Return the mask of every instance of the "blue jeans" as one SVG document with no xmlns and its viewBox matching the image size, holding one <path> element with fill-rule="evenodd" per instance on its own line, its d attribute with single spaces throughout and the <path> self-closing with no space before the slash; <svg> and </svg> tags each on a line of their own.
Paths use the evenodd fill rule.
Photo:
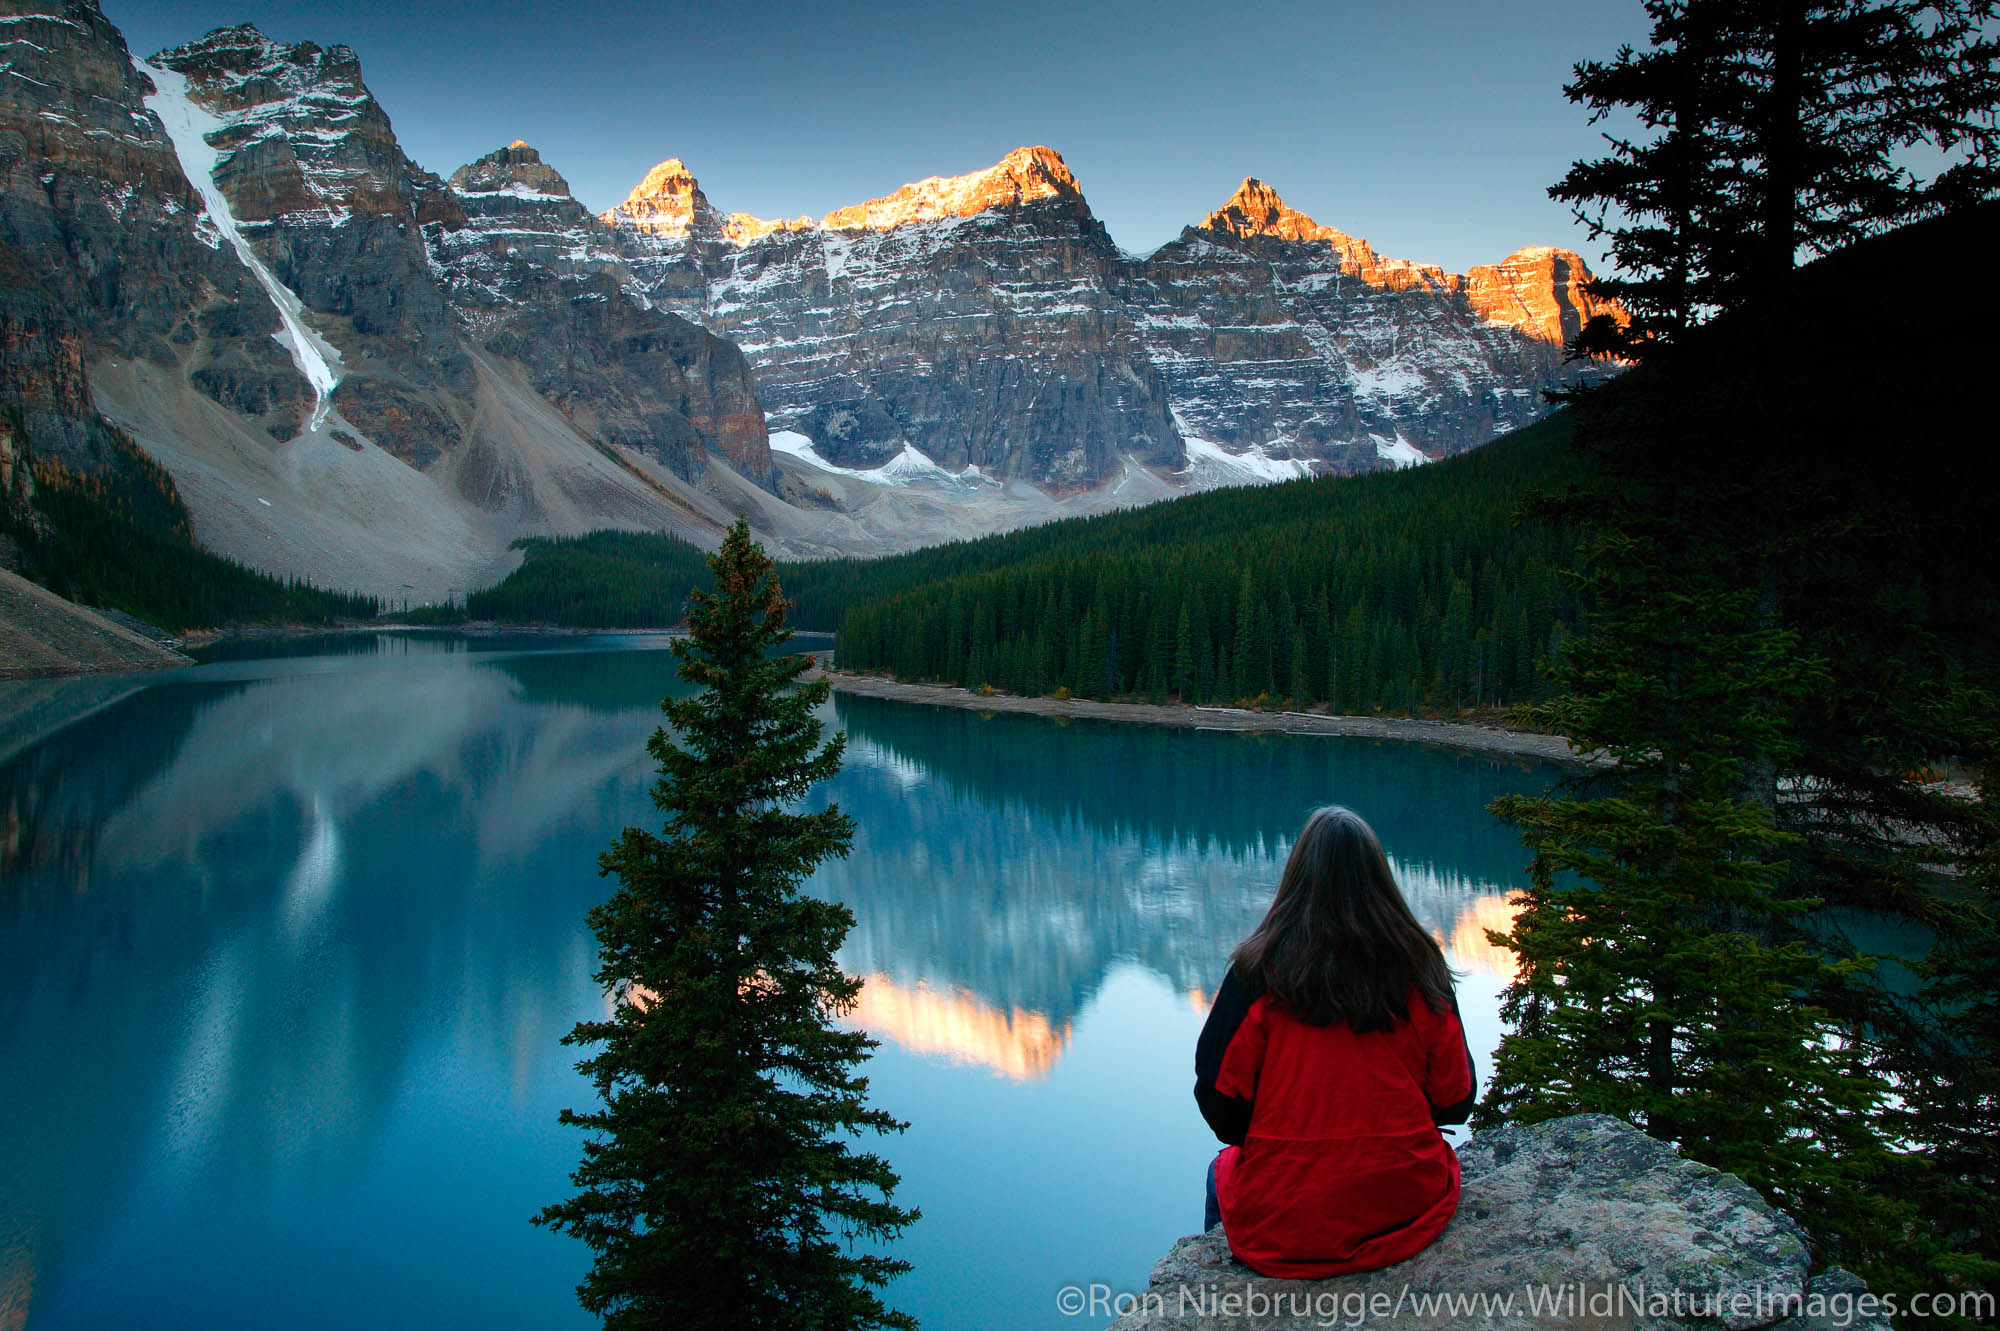
<svg viewBox="0 0 2000 1331">
<path fill-rule="evenodd" d="M 1216 1188 L 1215 1162 L 1212 1158 L 1207 1171 L 1204 1227 L 1204 1231 L 1211 1230 L 1222 1224 Z"/>
</svg>

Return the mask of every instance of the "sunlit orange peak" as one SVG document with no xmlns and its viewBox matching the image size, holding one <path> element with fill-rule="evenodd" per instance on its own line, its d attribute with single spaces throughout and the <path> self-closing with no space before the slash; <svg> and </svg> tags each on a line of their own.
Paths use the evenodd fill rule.
<svg viewBox="0 0 2000 1331">
<path fill-rule="evenodd" d="M 1592 277 L 1581 256 L 1569 250 L 1543 246 L 1522 247 L 1496 265 L 1473 266 L 1467 273 L 1467 296 L 1476 314 L 1486 322 L 1511 326 L 1539 340 L 1560 344 L 1574 336 L 1585 322 L 1598 315 L 1608 315 L 1624 323 L 1630 315 L 1618 303 L 1593 296 L 1586 288 Z"/>
<path fill-rule="evenodd" d="M 1059 153 L 1045 146 L 1019 147 L 991 167 L 962 176 L 932 177 L 905 185 L 891 195 L 828 213 L 819 224 L 827 230 L 886 230 L 909 223 L 958 216 L 969 216 L 996 207 L 1009 206 L 1046 198 L 1081 198 L 1081 188 Z"/>
<path fill-rule="evenodd" d="M 816 223 L 810 215 L 804 215 L 791 219 L 762 219 L 746 213 L 738 212 L 731 214 L 723 229 L 725 238 L 740 246 L 772 233 L 783 231 L 801 231 L 814 229 Z"/>
<path fill-rule="evenodd" d="M 690 232 L 711 237 L 720 235 L 723 224 L 682 159 L 671 157 L 653 167 L 632 190 L 625 201 L 599 216 L 607 225 L 624 226 L 667 236 L 683 236 Z"/>
<path fill-rule="evenodd" d="M 1208 215 L 1202 228 L 1239 237 L 1269 236 L 1296 242 L 1326 243 L 1339 257 L 1342 271 L 1374 286 L 1397 290 L 1419 287 L 1436 290 L 1455 290 L 1463 280 L 1435 266 L 1379 256 L 1366 240 L 1322 224 L 1287 205 L 1272 187 L 1254 177 L 1247 177 L 1222 208 Z"/>
</svg>

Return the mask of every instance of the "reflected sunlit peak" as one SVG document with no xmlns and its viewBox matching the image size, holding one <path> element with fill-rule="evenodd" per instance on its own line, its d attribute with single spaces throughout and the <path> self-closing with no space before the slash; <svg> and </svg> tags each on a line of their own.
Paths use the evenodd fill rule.
<svg viewBox="0 0 2000 1331">
<path fill-rule="evenodd" d="M 1518 974 L 1518 959 L 1510 949 L 1490 941 L 1486 931 L 1509 933 L 1513 928 L 1518 906 L 1505 895 L 1482 895 L 1467 903 L 1454 922 L 1448 946 L 1453 958 L 1462 965 L 1508 982 L 1515 980 Z"/>
<path fill-rule="evenodd" d="M 879 973 L 867 976 L 852 1012 L 844 1020 L 915 1054 L 942 1057 L 956 1064 L 984 1066 L 1014 1080 L 1045 1080 L 1071 1039 L 1071 1024 L 1053 1025 L 1045 1014 L 1017 1007 L 1005 1012 L 964 989 L 935 990 L 927 981 L 904 986 Z"/>
</svg>

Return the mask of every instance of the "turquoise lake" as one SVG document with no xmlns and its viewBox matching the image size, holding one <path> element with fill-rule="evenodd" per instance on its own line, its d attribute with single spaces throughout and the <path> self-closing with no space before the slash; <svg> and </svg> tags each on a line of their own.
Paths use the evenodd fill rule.
<svg viewBox="0 0 2000 1331">
<path fill-rule="evenodd" d="M 595 859 L 623 825 L 655 825 L 644 744 L 675 681 L 663 638 L 613 635 L 533 640 L 383 634 L 324 640 L 171 673 L 54 688 L 50 708 L 94 711 L 0 758 L 0 1328 L 592 1328 L 572 1296 L 589 1254 L 527 1218 L 567 1192 L 581 1137 L 555 1116 L 592 1098 L 560 1036 L 603 1006 L 585 912 L 611 890 Z M 844 771 L 822 790 L 858 823 L 851 856 L 823 866 L 810 889 L 846 902 L 858 917 L 842 960 L 867 982 L 855 1018 L 882 1041 L 868 1069 L 874 1101 L 912 1125 L 876 1144 L 903 1176 L 897 1199 L 924 1212 L 895 1249 L 915 1265 L 890 1300 L 936 1331 L 1100 1326 L 1056 1311 L 1064 1285 L 1137 1289 L 1173 1239 L 1198 1228 L 1210 1138 L 1191 1097 L 1193 1042 L 1229 951 L 1262 913 L 1293 832 L 1313 806 L 1345 802 L 1375 823 L 1420 918 L 1447 942 L 1480 1075 L 1488 1072 L 1507 955 L 1488 945 L 1526 854 L 1482 806 L 1499 794 L 1544 789 L 1555 768 L 1416 745 L 1076 723 L 836 697 L 823 717 L 850 735 Z"/>
</svg>

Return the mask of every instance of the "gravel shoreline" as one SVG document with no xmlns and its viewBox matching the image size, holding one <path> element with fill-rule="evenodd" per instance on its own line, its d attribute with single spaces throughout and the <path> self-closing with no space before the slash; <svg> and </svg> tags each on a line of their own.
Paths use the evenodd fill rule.
<svg viewBox="0 0 2000 1331">
<path fill-rule="evenodd" d="M 1292 712 L 1257 712 L 1244 709 L 980 694 L 963 688 L 900 682 L 876 676 L 828 670 L 821 666 L 836 692 L 898 701 L 957 707 L 991 713 L 1013 713 L 1054 717 L 1074 717 L 1205 730 L 1347 736 L 1424 743 L 1582 766 L 1589 761 L 1575 754 L 1564 737 L 1468 723 L 1389 717 L 1332 715 Z"/>
<path fill-rule="evenodd" d="M 91 673 L 120 673 L 188 664 L 186 657 L 87 607 L 80 606 L 8 570 L 0 569 L 0 679 L 27 679 Z"/>
</svg>

